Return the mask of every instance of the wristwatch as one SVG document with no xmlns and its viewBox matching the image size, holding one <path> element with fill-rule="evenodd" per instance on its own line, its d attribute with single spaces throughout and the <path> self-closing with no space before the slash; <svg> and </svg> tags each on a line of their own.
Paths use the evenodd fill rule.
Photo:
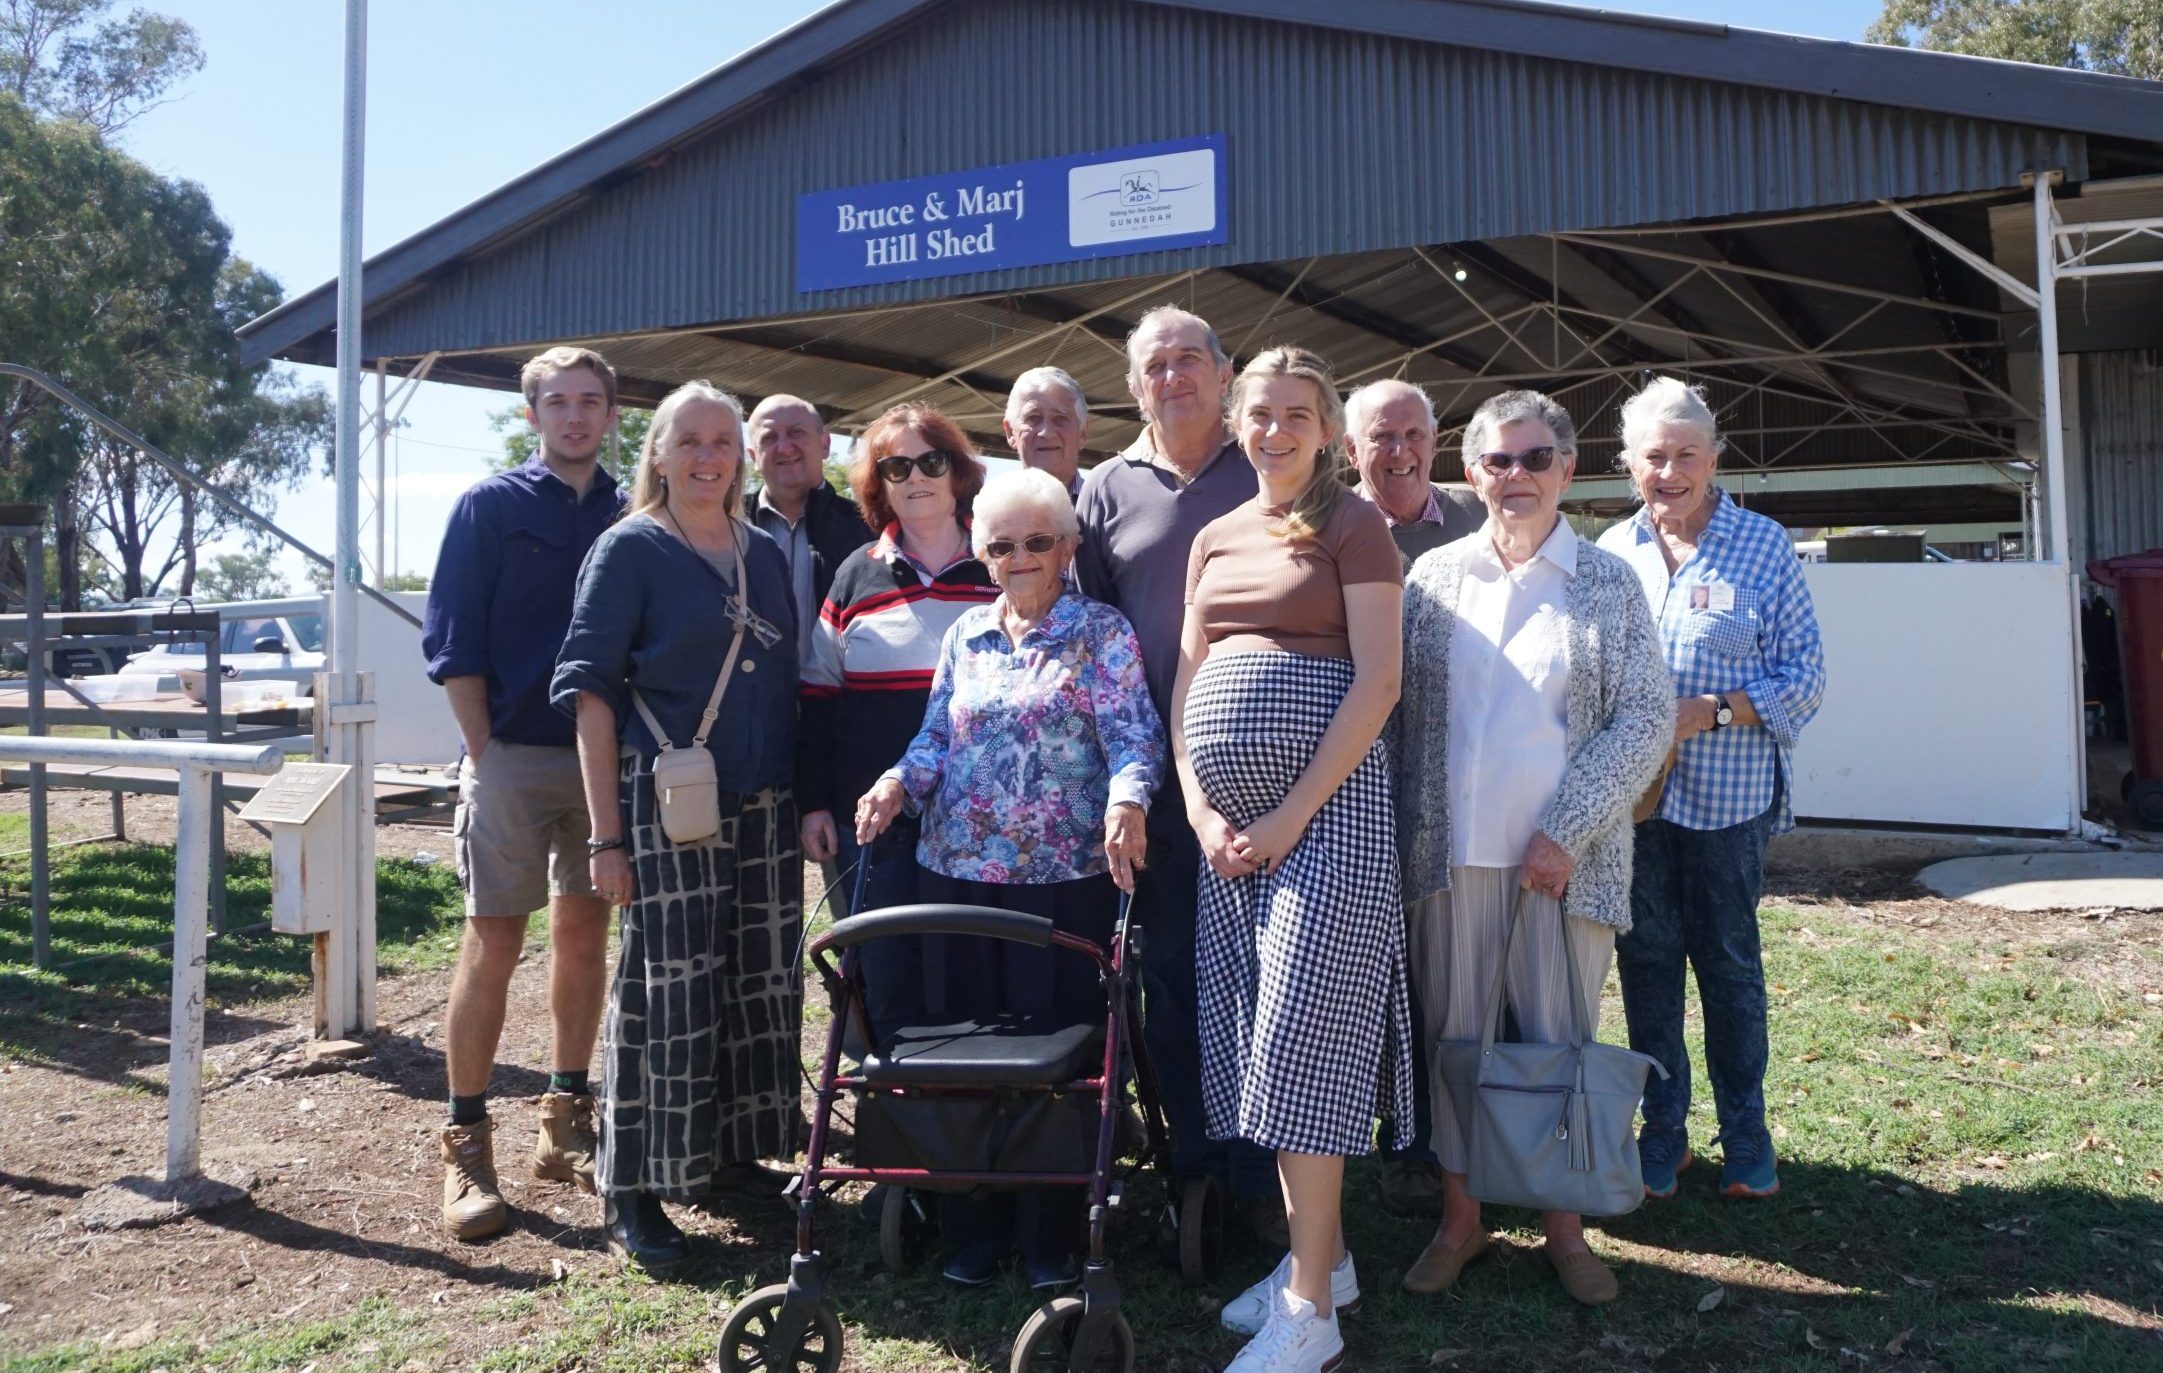
<svg viewBox="0 0 2163 1373">
<path fill-rule="evenodd" d="M 585 842 L 590 855 L 625 847 L 625 841 L 622 837 L 610 838 L 593 838 L 589 837 Z"/>
<path fill-rule="evenodd" d="M 1715 707 L 1713 729 L 1718 730 L 1732 724 L 1734 719 L 1734 711 L 1727 698 L 1724 694 L 1715 695 Z"/>
</svg>

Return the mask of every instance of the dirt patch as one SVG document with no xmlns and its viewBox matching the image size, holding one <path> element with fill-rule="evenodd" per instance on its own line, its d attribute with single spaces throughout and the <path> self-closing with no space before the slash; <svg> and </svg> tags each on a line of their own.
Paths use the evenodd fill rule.
<svg viewBox="0 0 2163 1373">
<path fill-rule="evenodd" d="M 473 1245 L 442 1234 L 437 1134 L 444 1118 L 442 1027 L 450 974 L 439 970 L 383 979 L 377 992 L 381 1035 L 370 1058 L 303 1069 L 297 1059 L 312 1012 L 305 995 L 209 1012 L 201 1147 L 207 1173 L 252 1179 L 252 1200 L 153 1228 L 98 1231 L 85 1224 L 84 1198 L 124 1177 L 162 1177 L 167 1046 L 164 1005 L 150 1001 L 109 1023 L 79 1025 L 80 1040 L 36 1063 L 0 1060 L 0 1352 L 49 1348 L 83 1340 L 140 1345 L 186 1328 L 211 1332 L 246 1324 L 288 1324 L 348 1313 L 371 1296 L 441 1320 L 457 1366 L 467 1366 L 505 1334 L 460 1314 L 474 1305 L 560 1281 L 590 1265 L 615 1266 L 602 1244 L 599 1202 L 566 1185 L 536 1182 L 527 1173 L 549 1043 L 546 954 L 531 949 L 515 974 L 492 1102 L 500 1170 L 514 1218 L 507 1233 Z M 725 1251 L 748 1245 L 773 1253 L 789 1244 L 788 1214 L 777 1205 L 748 1216 L 716 1217 L 681 1208 L 678 1221 Z M 110 803 L 103 795 L 53 793 L 54 840 L 111 833 Z M 450 861 L 450 834 L 445 826 L 379 827 L 379 854 Z M 172 798 L 129 797 L 126 818 L 130 840 L 171 843 L 175 816 Z M 228 821 L 228 840 L 237 851 L 268 847 L 248 826 Z M 821 895 L 816 868 L 807 870 L 807 906 Z M 0 810 L 22 808 L 23 796 L 0 797 Z"/>
<path fill-rule="evenodd" d="M 301 1321 L 348 1311 L 369 1296 L 389 1297 L 399 1308 L 437 1313 L 455 1330 L 459 1307 L 553 1282 L 586 1265 L 611 1263 L 601 1245 L 598 1202 L 564 1185 L 534 1182 L 522 1167 L 538 1128 L 533 1098 L 546 1084 L 546 959 L 529 955 L 516 974 L 493 1104 L 506 1197 L 515 1211 L 510 1231 L 485 1243 L 461 1244 L 442 1235 L 438 1215 L 441 1170 L 435 1137 L 443 1116 L 441 1023 L 449 975 L 429 972 L 383 982 L 378 1009 L 386 1030 L 373 1057 L 310 1075 L 291 1075 L 279 1056 L 298 1045 L 309 1008 L 302 998 L 248 1008 L 256 1032 L 218 1044 L 208 1053 L 202 1140 L 207 1168 L 254 1175 L 253 1202 L 151 1229 L 98 1232 L 84 1225 L 80 1199 L 121 1176 L 162 1174 L 164 1044 L 109 1036 L 106 1074 L 0 1062 L 0 1256 L 0 1287 L 14 1307 L 0 1322 L 0 1348 L 47 1348 L 79 1340 L 120 1340 L 143 1331 Z M 685 1212 L 685 1227 L 740 1242 L 729 1222 Z"/>
</svg>

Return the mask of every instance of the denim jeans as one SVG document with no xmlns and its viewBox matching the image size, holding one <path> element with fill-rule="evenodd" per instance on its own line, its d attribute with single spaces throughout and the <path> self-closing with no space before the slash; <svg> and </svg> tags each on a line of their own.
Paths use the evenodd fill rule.
<svg viewBox="0 0 2163 1373">
<path fill-rule="evenodd" d="M 1616 952 L 1631 1048 L 1656 1058 L 1672 1076 L 1647 1081 L 1644 1101 L 1645 1133 L 1685 1134 L 1691 1098 L 1691 1066 L 1684 1037 L 1685 963 L 1695 972 L 1704 1024 L 1705 1059 L 1723 1137 L 1764 1132 L 1763 1084 L 1768 1058 L 1767 1001 L 1757 916 L 1765 850 L 1778 809 L 1778 800 L 1758 818 L 1714 831 L 1693 830 L 1656 818 L 1635 826 L 1631 931 L 1617 939 Z"/>
<path fill-rule="evenodd" d="M 1162 1105 L 1172 1136 L 1175 1174 L 1183 1179 L 1214 1173 L 1240 1199 L 1276 1197 L 1280 1191 L 1273 1152 L 1245 1140 L 1214 1141 L 1208 1137 L 1201 1090 L 1195 924 L 1201 854 L 1197 838 L 1187 822 L 1175 787 L 1167 786 L 1150 809 L 1147 866 L 1137 881 L 1133 911 L 1143 937 L 1141 982 L 1145 998 L 1143 1036 L 1158 1082 Z"/>
</svg>

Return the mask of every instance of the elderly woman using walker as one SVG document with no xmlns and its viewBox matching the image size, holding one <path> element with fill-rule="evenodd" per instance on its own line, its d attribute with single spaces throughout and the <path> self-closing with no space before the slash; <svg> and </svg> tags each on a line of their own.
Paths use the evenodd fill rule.
<svg viewBox="0 0 2163 1373">
<path fill-rule="evenodd" d="M 997 601 L 965 609 L 945 637 L 922 726 L 901 757 L 860 800 L 854 813 L 857 843 L 867 846 L 906 810 L 921 816 L 916 897 L 928 903 L 989 906 L 1049 918 L 1056 928 L 1108 947 L 1115 931 L 1119 890 L 1131 891 L 1145 851 L 1145 809 L 1162 776 L 1164 742 L 1132 627 L 1117 610 L 1072 591 L 1066 579 L 1079 528 L 1063 484 L 1040 470 L 1024 470 L 991 480 L 976 499 L 972 544 L 1001 589 Z M 939 1209 L 953 1252 L 943 1275 L 964 1287 L 991 1283 L 1009 1247 L 1019 1247 L 1030 1287 L 1047 1291 L 1075 1283 L 1083 1197 L 1072 1187 L 1021 1191 L 1007 1216 L 1006 1198 L 949 1197 Z M 1071 954 L 996 940 L 944 935 L 946 1014 L 958 1018 L 1014 1011 L 1048 1014 L 1068 1023 L 1102 1018 L 1107 1008 L 1092 964 Z"/>
<path fill-rule="evenodd" d="M 1825 682 L 1823 649 L 1811 599 L 1787 533 L 1774 520 L 1739 507 L 1714 481 L 1722 441 L 1703 395 L 1675 378 L 1660 377 L 1628 401 L 1621 412 L 1624 461 L 1642 504 L 1632 517 L 1603 534 L 1599 545 L 1630 562 L 1649 600 L 1678 696 L 1673 737 L 1677 757 L 1655 814 L 1636 827 L 1632 930 L 1616 946 L 1631 1047 L 1660 1061 L 1669 1078 L 1647 1084 L 1639 1149 L 1647 1196 L 1669 1198 L 1692 1159 L 1687 1130 L 1692 1085 L 1684 1032 L 1684 966 L 1695 971 L 1703 1014 L 1705 1059 L 1718 1114 L 1722 1194 L 1739 1198 L 1770 1197 L 1780 1185 L 1762 1097 L 1768 1053 L 1767 1000 L 1756 917 L 1768 837 L 1792 828 L 1792 750 L 1821 703 Z"/>
<path fill-rule="evenodd" d="M 1174 757 L 1206 864 L 1199 878 L 1197 936 L 1204 1098 L 1210 1136 L 1247 1139 L 1275 1151 L 1292 1240 L 1286 1260 L 1220 1313 L 1225 1326 L 1252 1335 L 1229 1373 L 1322 1373 L 1344 1357 L 1336 1313 L 1360 1299 L 1340 1220 L 1344 1157 L 1372 1149 L 1376 1114 L 1395 1120 L 1400 1138 L 1411 1115 L 1408 1007 L 1386 749 L 1379 736 L 1399 693 L 1401 560 L 1380 511 L 1348 491 L 1342 403 L 1326 363 L 1303 348 L 1269 348 L 1248 364 L 1230 389 L 1230 423 L 1260 482 L 1257 497 L 1206 526 L 1193 544 L 1179 666 L 1174 688 Z"/>
<path fill-rule="evenodd" d="M 743 520 L 743 413 L 737 400 L 704 382 L 686 383 L 657 406 L 638 464 L 629 515 L 598 538 L 580 572 L 572 620 L 551 685 L 551 702 L 576 716 L 579 760 L 593 828 L 590 864 L 595 892 L 622 909 L 619 956 L 606 1008 L 597 1178 L 610 1248 L 647 1270 L 670 1269 L 687 1257 L 686 1239 L 660 1203 L 702 1201 L 718 1191 L 769 1186 L 759 1159 L 793 1154 L 799 1120 L 801 860 L 790 782 L 794 765 L 798 642 L 785 562 L 772 539 Z M 662 753 L 703 748 L 712 758 L 702 816 L 666 808 L 655 782 Z"/>
<path fill-rule="evenodd" d="M 1577 457 L 1575 427 L 1563 407 L 1538 392 L 1514 391 L 1491 398 L 1474 411 L 1463 440 L 1464 469 L 1488 514 L 1478 533 L 1421 557 L 1408 576 L 1405 593 L 1405 687 L 1398 717 L 1398 838 L 1403 856 L 1411 960 L 1429 1044 L 1434 1146 L 1444 1172 L 1444 1217 L 1433 1239 L 1404 1276 L 1404 1286 L 1418 1293 L 1441 1293 L 1491 1247 L 1479 1206 L 1467 1189 L 1469 1129 L 1461 1097 L 1444 1082 L 1436 1041 L 1479 1040 L 1497 967 L 1508 957 L 1503 986 L 1524 1043 L 1569 1043 L 1597 1029 L 1600 993 L 1618 933 L 1630 924 L 1631 807 L 1665 754 L 1673 716 L 1668 675 L 1636 580 L 1624 562 L 1579 540 L 1558 509 Z M 1546 1258 L 1568 1296 L 1592 1306 L 1618 1295 L 1613 1273 L 1589 1250 L 1578 1214 L 1543 1212 Z"/>
</svg>

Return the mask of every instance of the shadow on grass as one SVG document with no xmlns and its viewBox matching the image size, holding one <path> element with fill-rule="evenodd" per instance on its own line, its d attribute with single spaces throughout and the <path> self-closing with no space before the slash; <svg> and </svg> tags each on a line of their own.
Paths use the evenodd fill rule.
<svg viewBox="0 0 2163 1373">
<path fill-rule="evenodd" d="M 169 1025 L 174 865 L 172 849 L 144 844 L 78 848 L 56 857 L 52 868 L 52 969 L 31 969 L 31 914 L 27 893 L 12 871 L 0 907 L 0 1054 L 110 1082 L 127 1076 L 142 1058 L 163 1059 L 165 1047 L 136 1043 L 136 1035 L 163 1035 Z M 264 930 L 211 937 L 207 946 L 206 1005 L 220 1010 L 304 992 L 310 984 L 311 940 Z M 378 955 L 388 969 L 454 919 L 459 909 L 455 875 L 447 869 L 393 860 L 378 864 Z M 230 854 L 226 887 L 229 923 L 235 930 L 268 919 L 270 872 L 265 855 Z M 206 1043 L 215 1045 L 258 1035 L 276 1023 L 244 1015 L 207 1016 Z"/>
<path fill-rule="evenodd" d="M 1434 1222 L 1389 1213 L 1374 1200 L 1372 1165 L 1355 1162 L 1348 1178 L 1346 1218 L 1366 1304 L 1344 1324 L 1351 1365 L 1366 1371 L 1455 1368 L 1505 1371 L 1890 1368 L 1962 1370 L 2078 1369 L 2082 1373 L 2150 1373 L 2163 1364 L 2163 1201 L 2069 1185 L 2015 1186 L 1981 1182 L 1938 1191 L 1883 1172 L 1824 1163 L 1783 1162 L 1784 1194 L 1765 1203 L 1737 1204 L 1714 1196 L 1710 1169 L 1688 1176 L 1681 1197 L 1597 1226 L 1623 1245 L 1603 1244 L 1622 1282 L 1620 1302 L 1594 1311 L 1564 1297 L 1539 1252 L 1536 1217 L 1496 1208 L 1486 1217 L 1503 1241 L 1444 1297 L 1412 1296 L 1398 1285 Z M 829 1288 L 857 1345 L 897 1340 L 981 1369 L 1005 1369 L 1014 1335 L 1038 1303 L 1013 1270 L 986 1289 L 964 1292 L 940 1281 L 935 1257 L 909 1276 L 888 1276 L 878 1258 L 876 1234 L 853 1214 L 829 1206 L 820 1211 L 817 1242 L 829 1259 Z M 1216 1373 L 1243 1343 L 1217 1325 L 1215 1307 L 1261 1276 L 1277 1256 L 1228 1237 L 1221 1274 L 1203 1289 L 1188 1288 L 1155 1247 L 1152 1217 L 1135 1213 L 1115 1227 L 1113 1258 L 1143 1367 L 1155 1373 Z M 749 1286 L 785 1280 L 790 1239 L 785 1216 L 744 1228 L 759 1257 L 755 1270 L 713 1263 Z M 891 1346 L 855 1356 L 870 1366 L 916 1366 Z"/>
</svg>

